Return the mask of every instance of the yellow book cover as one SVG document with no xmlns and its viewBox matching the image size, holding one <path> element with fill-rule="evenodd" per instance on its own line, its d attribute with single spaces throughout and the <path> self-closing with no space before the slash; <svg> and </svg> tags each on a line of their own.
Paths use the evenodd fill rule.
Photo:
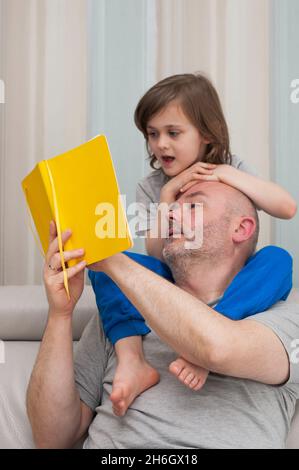
<svg viewBox="0 0 299 470">
<path fill-rule="evenodd" d="M 68 266 L 74 265 L 82 259 L 90 264 L 130 248 L 133 244 L 121 198 L 112 160 L 105 135 L 100 135 L 81 145 L 67 152 L 48 160 L 44 160 L 38 163 L 31 173 L 26 176 L 22 182 L 22 186 L 42 247 L 44 254 L 47 252 L 49 240 L 49 224 L 51 220 L 56 220 L 56 226 L 60 225 L 61 233 L 69 227 L 72 231 L 72 235 L 65 245 L 64 250 L 70 250 L 82 247 L 85 249 L 85 255 L 80 259 L 68 262 Z M 55 199 L 57 203 L 57 213 L 55 209 Z M 57 224 L 56 215 L 59 219 Z"/>
</svg>

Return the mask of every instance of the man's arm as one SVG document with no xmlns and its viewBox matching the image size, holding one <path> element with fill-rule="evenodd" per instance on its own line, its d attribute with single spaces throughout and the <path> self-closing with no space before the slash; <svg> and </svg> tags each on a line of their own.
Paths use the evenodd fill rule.
<svg viewBox="0 0 299 470">
<path fill-rule="evenodd" d="M 91 269 L 104 271 L 113 280 L 136 307 L 152 329 L 179 354 L 189 361 L 217 373 L 246 378 L 272 384 L 280 384 L 287 380 L 289 373 L 289 363 L 287 354 L 280 340 L 271 329 L 257 322 L 244 320 L 237 322 L 229 319 L 218 313 L 190 294 L 136 263 L 123 254 L 119 254 L 88 267 Z"/>
<path fill-rule="evenodd" d="M 49 319 L 34 368 L 31 377 L 27 393 L 27 409 L 32 428 L 35 443 L 38 448 L 71 448 L 86 431 L 93 417 L 93 411 L 80 401 L 79 394 L 75 387 L 73 359 L 72 324 L 69 318 L 51 317 L 53 312 L 49 312 Z"/>
<path fill-rule="evenodd" d="M 72 313 L 77 302 L 82 293 L 84 285 L 84 262 L 66 270 L 69 282 L 70 300 L 67 296 L 64 287 L 55 227 L 52 223 L 50 234 L 50 244 L 44 268 L 44 280 L 50 308 L 46 328 L 27 391 L 27 410 L 32 429 L 34 439 L 37 446 L 43 448 L 59 448 L 72 447 L 85 432 L 91 422 L 93 414 L 91 409 L 81 402 L 78 391 L 75 386 L 73 356 L 72 323 Z M 78 249 L 71 252 L 64 252 L 66 261 L 80 257 Z M 62 238 L 64 242 L 70 237 L 70 233 L 64 232 Z"/>
</svg>

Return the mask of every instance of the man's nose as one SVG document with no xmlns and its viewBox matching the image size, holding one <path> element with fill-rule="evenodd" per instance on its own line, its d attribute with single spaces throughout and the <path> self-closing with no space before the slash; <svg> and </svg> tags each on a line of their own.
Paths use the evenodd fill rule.
<svg viewBox="0 0 299 470">
<path fill-rule="evenodd" d="M 181 205 L 177 202 L 176 202 L 171 205 L 171 206 L 168 213 L 168 217 L 170 221 L 175 222 L 175 221 L 177 222 L 181 221 L 182 217 L 182 209 Z"/>
</svg>

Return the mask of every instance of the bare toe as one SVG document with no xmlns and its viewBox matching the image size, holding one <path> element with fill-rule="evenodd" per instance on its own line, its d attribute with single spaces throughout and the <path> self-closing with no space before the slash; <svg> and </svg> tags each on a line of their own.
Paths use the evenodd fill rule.
<svg viewBox="0 0 299 470">
<path fill-rule="evenodd" d="M 193 388 L 198 384 L 199 380 L 197 376 L 194 376 L 193 380 L 189 383 L 189 387 L 192 388 Z"/>
<path fill-rule="evenodd" d="M 194 377 L 195 377 L 193 373 L 189 373 L 185 379 L 184 382 L 186 385 L 190 385 L 191 381 L 193 381 Z"/>
<path fill-rule="evenodd" d="M 206 381 L 208 374 L 207 370 L 199 366 L 193 364 L 187 361 L 183 358 L 178 358 L 169 365 L 169 371 L 177 377 L 183 384 L 187 386 L 191 389 L 195 391 L 200 390 L 203 386 Z"/>
<path fill-rule="evenodd" d="M 169 371 L 175 375 L 178 377 L 185 367 L 186 364 L 184 360 L 180 358 L 178 358 L 169 365 Z"/>
</svg>

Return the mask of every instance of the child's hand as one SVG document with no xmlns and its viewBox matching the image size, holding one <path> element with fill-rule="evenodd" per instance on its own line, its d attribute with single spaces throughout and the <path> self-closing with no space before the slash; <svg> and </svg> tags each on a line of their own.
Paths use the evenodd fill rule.
<svg viewBox="0 0 299 470">
<path fill-rule="evenodd" d="M 187 169 L 182 172 L 178 175 L 173 178 L 167 183 L 162 187 L 160 198 L 160 202 L 166 202 L 169 204 L 175 201 L 177 194 L 185 191 L 200 181 L 205 181 L 209 180 L 218 181 L 218 177 L 214 175 L 214 171 L 218 165 L 207 163 L 201 162 L 197 162 Z"/>
</svg>

